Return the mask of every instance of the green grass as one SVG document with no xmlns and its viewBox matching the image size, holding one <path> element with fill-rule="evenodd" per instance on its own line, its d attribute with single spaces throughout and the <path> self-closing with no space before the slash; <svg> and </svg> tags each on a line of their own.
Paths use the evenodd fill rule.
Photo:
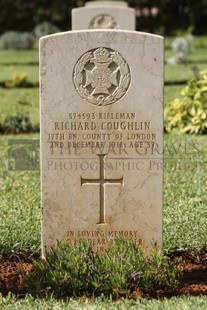
<svg viewBox="0 0 207 310">
<path fill-rule="evenodd" d="M 172 41 L 173 43 L 174 37 L 172 36 L 165 36 L 164 38 L 165 50 L 171 49 Z"/>
<path fill-rule="evenodd" d="M 186 86 L 184 85 L 168 85 L 164 87 L 164 101 L 165 105 L 172 101 L 174 99 L 180 97 L 180 94 L 181 90 Z"/>
<path fill-rule="evenodd" d="M 6 253 L 35 252 L 35 253 L 39 252 L 40 244 L 40 188 L 39 171 L 12 171 L 8 170 L 8 139 L 14 139 L 37 138 L 37 135 L 20 135 L 16 136 L 5 136 L 0 138 L 0 218 L 0 253 Z"/>
<path fill-rule="evenodd" d="M 31 119 L 32 123 L 37 124 L 35 123 L 39 123 L 39 92 L 38 88 L 16 89 L 6 89 L 0 88 L 0 96 L 1 100 L 0 111 L 0 123 L 4 120 L 6 116 L 11 115 L 16 115 L 17 112 L 26 113 L 28 113 Z"/>
<path fill-rule="evenodd" d="M 206 50 L 207 46 L 204 48 L 200 48 L 200 47 L 198 48 L 194 45 L 192 49 L 192 51 L 189 57 L 189 61 L 192 63 L 205 63 L 207 66 L 207 55 Z"/>
<path fill-rule="evenodd" d="M 195 37 L 193 43 L 193 45 L 191 53 L 189 56 L 189 62 L 185 64 L 177 64 L 173 65 L 167 64 L 165 66 L 165 82 L 170 83 L 174 82 L 178 83 L 180 81 L 186 81 L 186 82 L 191 78 L 195 77 L 196 73 L 200 71 L 207 68 L 207 55 L 206 51 L 207 45 L 207 38 L 205 37 Z M 175 55 L 175 52 L 172 51 L 171 45 L 174 39 L 174 37 L 167 37 L 165 41 L 165 60 Z"/>
<path fill-rule="evenodd" d="M 31 50 L 0 50 L 0 64 L 4 64 L 8 65 L 13 64 L 21 64 L 25 65 L 31 63 L 36 63 L 38 66 L 38 49 L 35 49 Z"/>
<path fill-rule="evenodd" d="M 202 48 L 206 49 L 207 47 L 207 41 L 206 36 L 195 36 L 194 39 L 195 39 L 194 42 L 194 46 L 197 48 Z"/>
<path fill-rule="evenodd" d="M 193 46 L 197 48 L 205 48 L 203 49 L 207 48 L 207 41 L 206 36 L 194 36 Z M 175 39 L 175 37 L 173 36 L 167 36 L 163 39 L 165 39 L 165 48 L 166 50 L 171 49 L 172 43 Z"/>
<path fill-rule="evenodd" d="M 191 78 L 195 77 L 198 72 L 207 68 L 207 54 L 205 49 L 195 49 L 192 53 L 189 58 L 189 62 L 185 64 L 177 64 L 173 65 L 167 64 L 165 66 L 165 82 L 169 83 L 182 81 L 186 81 L 190 79 Z M 166 51 L 165 56 L 166 60 L 173 55 L 173 51 Z"/>
<path fill-rule="evenodd" d="M 207 221 L 206 212 L 207 198 L 206 194 L 207 186 L 207 141 L 206 136 L 174 135 L 165 135 L 165 151 L 166 165 L 164 177 L 164 249 L 168 252 L 172 252 L 178 250 L 204 247 L 207 243 Z M 13 139 L 39 137 L 35 135 L 19 135 L 17 136 L 1 136 L 0 161 L 1 166 L 0 179 L 0 212 L 1 216 L 0 227 L 1 234 L 0 239 L 0 253 L 24 252 L 25 251 L 38 252 L 40 247 L 40 196 L 39 171 L 7 171 L 7 139 Z"/>
<path fill-rule="evenodd" d="M 1 309 L 10 310 L 26 310 L 31 309 L 46 310 L 56 309 L 61 310 L 75 310 L 73 309 L 82 310 L 104 310 L 102 309 L 111 310 L 173 310 L 177 309 L 182 310 L 207 310 L 207 299 L 205 296 L 199 297 L 186 296 L 180 297 L 174 297 L 170 299 L 158 300 L 148 300 L 144 299 L 136 300 L 121 300 L 117 302 L 113 302 L 109 299 L 99 298 L 95 299 L 92 301 L 87 299 L 63 301 L 61 300 L 58 301 L 52 298 L 46 300 L 38 299 L 34 299 L 28 295 L 25 299 L 17 299 L 13 296 L 8 297 L 3 299 L 2 300 L 0 296 L 0 305 Z"/>
<path fill-rule="evenodd" d="M 196 48 L 194 44 L 191 51 L 191 52 L 189 56 L 189 62 L 192 63 L 202 63 L 206 62 L 207 65 L 207 59 L 206 48 Z M 171 49 L 167 50 L 165 50 L 165 59 L 166 59 L 174 55 L 174 51 Z"/>
<path fill-rule="evenodd" d="M 194 36 L 193 45 L 193 46 L 198 49 L 201 48 L 206 49 L 207 47 L 207 37 L 205 36 Z M 164 37 L 165 41 L 165 49 L 171 49 L 172 43 L 174 41 L 175 37 L 173 36 L 166 36 Z"/>
<path fill-rule="evenodd" d="M 184 250 L 192 248 L 199 248 L 207 245 L 207 237 L 206 233 L 207 229 L 207 221 L 206 212 L 207 198 L 206 194 L 207 186 L 207 141 L 206 136 L 174 135 L 165 135 L 165 162 L 164 185 L 164 248 L 169 252 L 176 250 Z M 181 149 L 177 151 L 179 147 Z"/>
<path fill-rule="evenodd" d="M 13 74 L 19 74 L 23 73 L 23 72 L 27 74 L 27 81 L 33 83 L 37 84 L 39 81 L 39 69 L 38 65 L 29 65 L 31 66 L 25 65 L 10 65 L 4 66 L 6 65 L 0 65 L 0 82 L 10 81 L 12 78 Z"/>
<path fill-rule="evenodd" d="M 196 73 L 207 68 L 207 61 L 206 64 L 198 64 L 194 65 L 190 64 L 183 64 L 169 65 L 165 65 L 165 82 L 170 83 L 174 82 L 175 83 L 181 82 L 183 81 L 187 83 L 188 80 L 194 77 L 195 77 L 195 71 Z"/>
</svg>

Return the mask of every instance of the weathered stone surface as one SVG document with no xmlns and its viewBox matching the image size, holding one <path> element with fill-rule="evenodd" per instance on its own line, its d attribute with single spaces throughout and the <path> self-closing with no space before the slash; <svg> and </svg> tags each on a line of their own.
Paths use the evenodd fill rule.
<svg viewBox="0 0 207 310">
<path fill-rule="evenodd" d="M 115 30 L 89 30 L 63 33 L 44 37 L 40 41 L 41 101 L 41 158 L 42 198 L 43 215 L 42 222 L 42 244 L 43 254 L 46 247 L 54 246 L 57 240 L 66 240 L 73 241 L 78 238 L 84 238 L 91 241 L 95 249 L 100 250 L 113 241 L 115 237 L 124 235 L 132 238 L 147 248 L 154 239 L 162 246 L 162 177 L 163 110 L 162 102 L 163 96 L 163 39 L 159 36 L 143 33 Z"/>
<path fill-rule="evenodd" d="M 72 10 L 72 30 L 97 29 L 116 29 L 135 30 L 135 9 L 129 8 L 127 2 L 113 1 L 90 1 L 85 3 L 85 7 L 77 8 Z"/>
</svg>

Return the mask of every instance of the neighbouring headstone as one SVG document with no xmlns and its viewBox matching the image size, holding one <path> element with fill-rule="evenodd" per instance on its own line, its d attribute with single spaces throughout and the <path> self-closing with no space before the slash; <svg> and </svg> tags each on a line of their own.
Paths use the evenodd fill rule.
<svg viewBox="0 0 207 310">
<path fill-rule="evenodd" d="M 44 37 L 40 41 L 41 109 L 41 168 L 42 190 L 42 250 L 55 246 L 57 240 L 67 240 L 71 242 L 81 238 L 89 240 L 95 250 L 101 250 L 112 243 L 116 237 L 121 236 L 131 238 L 147 249 L 153 240 L 162 246 L 162 183 L 163 173 L 162 169 L 163 117 L 163 38 L 152 34 L 115 30 L 87 30 L 56 34 Z"/>
<path fill-rule="evenodd" d="M 135 30 L 135 9 L 129 8 L 127 2 L 117 1 L 90 1 L 85 3 L 85 7 L 78 8 L 72 9 L 72 30 L 97 29 L 116 29 Z"/>
</svg>

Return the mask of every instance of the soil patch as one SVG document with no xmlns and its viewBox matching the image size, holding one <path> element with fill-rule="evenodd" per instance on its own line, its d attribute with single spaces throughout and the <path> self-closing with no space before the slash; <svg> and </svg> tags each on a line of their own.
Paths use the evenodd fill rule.
<svg viewBox="0 0 207 310">
<path fill-rule="evenodd" d="M 15 294 L 19 294 L 20 292 L 20 286 L 22 282 L 23 278 L 22 274 L 21 273 L 22 270 L 26 272 L 27 274 L 30 273 L 35 260 L 33 260 L 35 259 L 28 256 L 9 256 L 5 255 L 7 256 L 0 256 L 0 291 L 4 297 L 6 295 L 10 292 Z"/>
<path fill-rule="evenodd" d="M 207 253 L 189 252 L 191 253 L 185 253 L 179 254 L 180 264 L 183 270 L 183 277 L 181 282 L 181 286 L 178 295 L 189 294 L 195 296 L 202 295 L 207 295 Z M 31 272 L 33 264 L 37 258 L 31 257 L 27 255 L 23 256 L 0 256 L 0 291 L 4 297 L 10 292 L 21 296 L 19 297 L 23 297 L 22 292 L 20 293 L 20 286 L 22 282 L 23 277 L 20 270 L 24 270 L 27 274 Z"/>
</svg>

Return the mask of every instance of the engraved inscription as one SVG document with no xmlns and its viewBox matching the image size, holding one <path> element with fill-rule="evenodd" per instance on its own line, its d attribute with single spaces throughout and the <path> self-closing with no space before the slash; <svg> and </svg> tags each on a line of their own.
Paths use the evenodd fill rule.
<svg viewBox="0 0 207 310">
<path fill-rule="evenodd" d="M 152 122 L 146 119 L 141 120 L 136 113 L 130 112 L 86 112 L 81 113 L 69 112 L 64 121 L 59 120 L 55 120 L 53 126 L 53 130 L 48 133 L 48 138 L 47 142 L 51 151 L 52 156 L 56 156 L 79 155 L 87 152 L 87 154 L 95 154 L 134 155 L 150 155 L 161 154 L 161 145 L 158 145 L 157 134 L 154 130 Z"/>
<path fill-rule="evenodd" d="M 96 16 L 91 20 L 91 21 L 89 25 L 89 29 L 113 29 L 118 28 L 117 25 L 117 23 L 115 19 L 112 15 L 106 14 L 100 14 Z"/>
<path fill-rule="evenodd" d="M 67 240 L 74 243 L 80 238 L 88 241 L 91 245 L 95 251 L 101 251 L 107 249 L 105 248 L 113 244 L 114 244 L 115 238 L 121 238 L 119 237 L 132 239 L 135 243 L 141 246 L 143 246 L 143 241 L 141 237 L 140 232 L 135 230 L 120 230 L 122 231 L 116 230 L 68 230 L 67 233 Z"/>
<path fill-rule="evenodd" d="M 98 184 L 100 187 L 99 197 L 100 199 L 100 220 L 98 224 L 106 224 L 105 217 L 105 184 L 121 184 L 123 187 L 123 177 L 122 177 L 118 179 L 106 179 L 105 176 L 105 158 L 106 154 L 98 154 L 100 161 L 100 175 L 99 179 L 85 179 L 81 177 L 81 186 L 83 186 L 85 184 Z"/>
<path fill-rule="evenodd" d="M 74 68 L 73 76 L 73 80 L 76 90 L 81 97 L 88 102 L 94 105 L 99 106 L 103 106 L 112 104 L 123 97 L 127 91 L 131 80 L 131 76 L 129 66 L 121 55 L 117 52 L 107 48 L 99 47 L 99 48 L 85 53 L 77 62 Z"/>
</svg>

